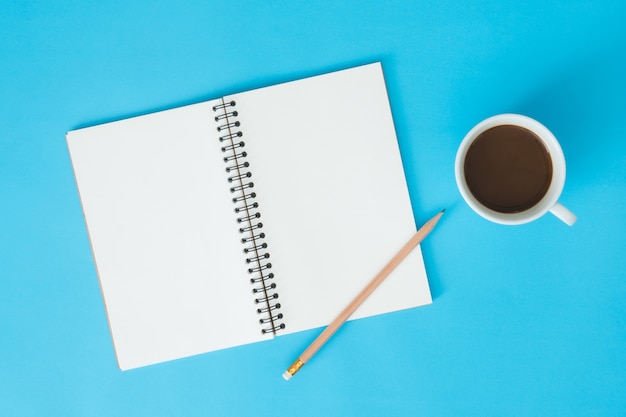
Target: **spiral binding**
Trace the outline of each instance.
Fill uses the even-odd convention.
[[[279,312],[281,305],[277,301],[278,297],[274,275],[271,271],[272,265],[269,261],[270,256],[265,234],[259,230],[263,228],[258,202],[256,202],[256,194],[253,190],[254,184],[250,179],[252,175],[249,164],[246,160],[245,142],[241,139],[243,134],[240,129],[241,123],[237,119],[239,115],[235,109],[236,101],[227,102],[222,99],[220,104],[213,106],[213,110],[216,114],[214,120],[218,123],[217,130],[220,134],[219,140],[222,145],[221,149],[224,154],[223,160],[227,164],[226,171],[229,175],[228,180],[237,218],[244,248],[245,260],[248,267],[247,271],[251,276],[250,281],[253,286],[254,302],[258,305],[257,312],[260,316],[259,322],[263,326],[261,330],[263,334],[276,332],[285,328],[285,324],[281,322],[283,314]]]

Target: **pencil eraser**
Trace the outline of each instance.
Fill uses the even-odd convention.
[[[292,374],[287,371],[285,371],[282,375],[285,380],[287,381],[291,379],[292,375]]]

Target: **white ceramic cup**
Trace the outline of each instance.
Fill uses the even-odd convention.
[[[540,217],[549,211],[568,225],[573,225],[576,221],[576,216],[558,201],[565,182],[566,170],[565,160],[561,147],[553,134],[543,125],[537,121],[526,116],[515,114],[501,114],[486,119],[474,126],[467,134],[461,143],[456,156],[455,167],[456,182],[460,192],[466,202],[476,213],[489,220],[500,224],[513,225],[527,223]],[[506,213],[495,211],[481,204],[474,196],[468,187],[464,173],[464,166],[467,152],[478,136],[486,130],[501,125],[510,125],[519,126],[533,132],[541,141],[547,150],[551,159],[553,171],[551,182],[546,193],[540,201],[530,208],[520,212]]]

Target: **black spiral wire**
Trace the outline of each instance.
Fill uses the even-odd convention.
[[[251,276],[250,281],[253,285],[254,302],[258,305],[257,312],[261,316],[259,321],[263,326],[261,330],[263,334],[276,332],[285,328],[285,324],[281,322],[283,315],[280,311],[281,306],[278,300],[278,294],[274,280],[274,274],[270,271],[273,265],[269,261],[270,255],[265,233],[261,231],[263,224],[260,220],[261,216],[254,187],[250,165],[246,158],[245,143],[242,139],[241,123],[238,119],[239,113],[235,110],[236,102],[222,100],[220,104],[213,106],[213,110],[216,114],[214,120],[218,123],[217,130],[220,134],[219,138],[226,165],[226,171],[229,175],[228,179],[239,226],[239,231],[242,235],[241,241],[244,245],[245,260],[248,267],[247,271]]]

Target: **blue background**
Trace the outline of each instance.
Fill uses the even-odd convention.
[[[8,416],[246,416],[307,415],[540,416],[626,416],[626,56],[625,3],[616,1],[382,1],[378,2],[240,1],[2,1],[0,9],[0,414]],[[126,372],[118,371],[64,136],[68,130],[181,105],[378,60],[382,61],[417,223],[421,223],[446,206],[447,214],[422,247],[435,303],[430,306],[350,323],[288,384],[279,375],[318,334],[318,330]],[[528,225],[509,227],[491,224],[467,208],[456,188],[453,170],[455,151],[464,134],[481,119],[502,112],[519,112],[540,120],[559,137],[567,160],[568,175],[561,201],[580,217],[576,226],[568,227],[549,214]]]

